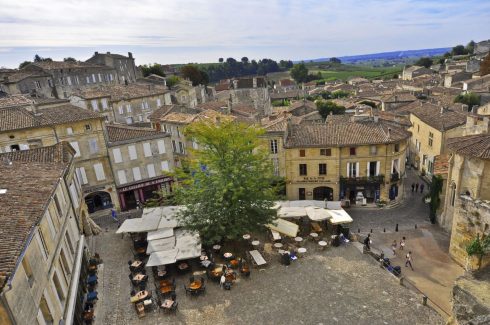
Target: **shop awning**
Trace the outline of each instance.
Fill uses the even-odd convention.
[[[147,254],[151,254],[151,253],[160,251],[164,251],[175,248],[175,238],[176,237],[172,236],[171,237],[154,240],[148,241],[148,244],[146,252]]]
[[[307,215],[306,211],[304,207],[281,207],[278,211],[278,217],[283,218],[297,218],[302,217]]]
[[[147,240],[149,241],[164,238],[172,237],[174,234],[173,228],[162,228],[155,231],[148,232],[147,236]]]
[[[342,210],[327,210],[330,215],[331,215],[331,219],[329,219],[330,223],[334,225],[340,224],[351,223],[353,220],[350,216],[345,210],[341,209]]]
[[[172,264],[176,262],[176,256],[179,250],[175,249],[170,249],[170,250],[155,252],[151,254],[148,261],[146,265],[148,267],[155,266]]]
[[[298,225],[280,218],[278,218],[271,224],[267,225],[268,229],[274,230],[280,233],[290,237],[296,237],[299,229]]]
[[[305,209],[308,216],[311,221],[321,221],[326,220],[331,218],[331,216],[328,210],[323,208],[313,207],[306,207]]]
[[[153,218],[143,218],[129,219],[125,220],[116,232],[117,233],[130,233],[147,232],[152,231],[157,229],[160,222],[160,218],[151,217]]]

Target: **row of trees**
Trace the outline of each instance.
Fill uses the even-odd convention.
[[[259,61],[253,60],[249,61],[248,57],[243,57],[239,62],[233,58],[228,58],[225,60],[222,58],[219,59],[220,64],[211,64],[201,67],[201,70],[208,75],[209,81],[216,82],[223,79],[251,75],[265,75],[268,73],[283,71],[288,69],[293,65],[292,61],[287,61],[281,60],[279,64],[274,60],[265,58]]]
[[[328,101],[320,100],[316,100],[316,105],[320,115],[321,115],[324,120],[326,119],[328,115],[332,114],[337,115],[344,114],[345,112],[345,107],[340,105],[338,105],[332,101],[326,100]]]

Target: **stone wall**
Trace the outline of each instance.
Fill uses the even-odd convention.
[[[454,212],[453,229],[451,234],[450,251],[450,255],[457,263],[470,269],[476,269],[478,266],[478,258],[468,258],[466,251],[466,247],[470,241],[474,239],[477,235],[490,235],[490,203],[472,199],[471,197],[462,194],[457,201],[454,208]],[[481,266],[482,268],[490,264],[490,255],[483,258]]]

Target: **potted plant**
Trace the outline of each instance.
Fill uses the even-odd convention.
[[[467,270],[471,271],[480,269],[482,260],[484,255],[490,251],[490,236],[486,236],[482,235],[482,239],[478,233],[477,237],[472,240],[466,247],[466,253],[468,254],[467,263]],[[476,264],[476,268],[474,267]]]

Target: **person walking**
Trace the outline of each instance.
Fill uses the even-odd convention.
[[[415,183],[412,183],[411,188],[412,194],[414,192],[415,188]]]
[[[400,250],[404,250],[405,244],[405,237],[402,237],[402,240],[400,242]]]
[[[391,247],[394,255],[396,256],[397,241],[395,240],[394,240]]]
[[[364,243],[365,246],[368,251],[370,251],[370,242],[371,244],[370,234],[367,234],[369,235],[365,238]]]
[[[412,264],[412,254],[410,250],[406,255],[406,260],[405,267],[408,267],[409,264],[410,266],[413,272],[413,269],[414,271]]]
[[[424,189],[424,185],[423,182],[420,186],[420,193],[423,193]]]
[[[415,192],[418,192],[419,187],[419,183],[417,182],[415,186]]]
[[[226,278],[224,273],[223,273],[220,279],[220,288],[224,289],[224,285],[226,281]]]

